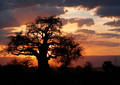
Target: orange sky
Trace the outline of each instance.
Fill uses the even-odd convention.
[[[68,19],[73,19],[75,18],[79,20],[77,21],[73,20],[72,22],[70,21],[69,21],[63,26],[63,30],[64,32],[72,34],[77,36],[77,40],[82,44],[83,48],[85,48],[84,52],[86,56],[87,55],[120,55],[119,48],[120,50],[120,45],[115,45],[114,47],[114,44],[120,43],[120,39],[117,38],[113,36],[114,37],[108,37],[101,36],[98,34],[106,33],[106,35],[105,36],[110,33],[114,33],[115,35],[115,33],[119,35],[119,33],[108,31],[109,30],[114,28],[116,27],[112,27],[104,25],[103,24],[109,21],[111,21],[115,19],[116,18],[108,18],[104,17],[102,18],[98,16],[95,16],[94,13],[95,9],[90,11],[85,10],[81,8],[79,11],[77,8],[72,8],[72,7],[70,8],[66,7],[63,9],[68,11],[64,14],[60,15],[61,18],[64,18],[70,20]],[[25,29],[25,25],[22,25],[28,22],[30,22],[35,19],[31,18],[34,17],[32,16],[36,14],[33,12],[35,11],[31,12],[30,16],[23,16],[25,15],[24,12],[19,20],[18,18],[19,23],[21,23],[21,25],[16,27],[5,27],[1,30],[5,31],[10,30],[11,32],[11,33],[18,32]],[[82,22],[83,19],[84,21],[84,17],[85,19],[90,18],[94,20],[94,23],[92,24],[89,23],[91,22]],[[79,34],[82,34],[84,38],[88,38],[85,40],[81,40],[81,36],[80,38]],[[20,17],[20,14],[16,13],[15,12],[14,16],[17,20],[18,14]],[[94,31],[96,33],[89,33],[90,31]],[[85,31],[81,31],[82,28]],[[83,23],[83,25],[81,25],[80,23]],[[79,30],[78,34],[76,31],[78,31]],[[10,33],[9,35],[7,36],[11,35]],[[108,45],[106,44],[107,42],[108,44]],[[79,26],[78,24],[79,24],[80,24]],[[33,17],[30,17],[31,16]],[[22,20],[24,21],[21,21]],[[80,21],[81,19],[81,22]]]
[[[30,0],[29,2],[19,2],[20,3],[14,2],[5,2],[2,0],[1,0],[2,6],[0,10],[0,37],[0,50],[4,48],[7,44],[9,41],[8,37],[11,35],[14,35],[15,32],[19,32],[23,30],[25,30],[26,26],[25,24],[32,22],[36,17],[37,16],[43,16],[41,17],[47,16],[51,16],[56,15],[60,17],[62,19],[63,23],[63,27],[62,31],[66,33],[68,35],[72,35],[80,44],[84,49],[83,54],[85,56],[95,56],[116,55],[120,55],[120,16],[119,11],[116,11],[120,8],[118,4],[120,2],[111,0],[111,2],[104,2],[104,0],[99,1],[99,2],[100,3],[96,3],[96,0],[91,1],[91,3],[89,3],[89,0],[85,0],[87,1],[83,3],[82,0],[81,1],[77,0],[73,2],[72,1],[64,0],[59,1],[57,0],[53,2],[49,2],[44,1],[44,3],[42,2],[38,2]],[[5,56],[9,56],[11,55],[2,54],[0,55],[1,57]],[[27,3],[26,6],[23,4]],[[105,4],[100,4],[102,2]],[[50,62],[53,61],[52,59]],[[33,3],[35,4],[30,4]],[[112,6],[110,5],[113,4]]]
[[[63,23],[63,27],[62,31],[67,33],[65,34],[69,35],[72,35],[80,44],[84,49],[83,54],[85,56],[96,56],[115,55],[120,55],[120,14],[119,10],[120,10],[119,0],[91,0],[91,3],[90,0],[64,0],[49,0],[45,1],[41,0],[35,0],[23,1],[19,2],[16,0],[12,0],[8,2],[4,0],[1,0],[0,3],[0,50],[1,50],[8,45],[7,44],[9,41],[8,37],[11,35],[14,35],[15,32],[19,32],[23,30],[25,30],[26,26],[25,24],[30,23],[38,16],[46,17],[47,16],[53,16],[57,15],[58,16],[62,19]],[[12,55],[10,55],[2,53],[0,55],[2,57],[9,57]],[[49,63],[53,61],[55,60],[50,60]],[[57,63],[53,63],[54,66]],[[14,55],[11,56],[14,57]],[[59,63],[58,66],[60,65]]]

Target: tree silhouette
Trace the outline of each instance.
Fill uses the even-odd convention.
[[[40,70],[44,69],[42,70],[47,70],[49,67],[48,63],[48,59],[47,55],[48,51],[49,50],[51,45],[53,45],[57,44],[57,39],[58,37],[56,36],[60,36],[60,29],[62,25],[62,24],[59,18],[52,17],[44,18],[38,17],[34,23],[30,24],[27,25],[27,29],[26,31],[17,33],[16,35],[11,37],[11,40],[8,45],[8,52],[10,52],[15,55],[33,55],[37,57],[38,63],[38,67]]]
[[[84,68],[82,69],[86,72],[89,72],[93,70],[93,68],[92,63],[87,61],[85,64]]]
[[[113,72],[117,69],[116,68],[112,63],[111,61],[105,61],[102,66],[102,67],[105,72]]]
[[[48,60],[51,58],[55,58],[60,55],[61,57],[65,57],[60,59],[67,65],[68,65],[68,62],[72,59],[74,59],[81,55],[80,51],[82,50],[80,49],[78,44],[74,42],[72,38],[68,38],[63,36],[62,35],[61,31],[60,31],[62,27],[62,23],[60,19],[55,17],[50,17],[44,18],[38,17],[35,22],[31,24],[27,24],[27,29],[25,31],[17,33],[16,34],[15,36],[10,36],[11,40],[8,45],[8,52],[10,52],[15,55],[31,55],[36,56],[36,57],[38,61],[38,69],[41,71],[47,71],[49,68]],[[52,54],[48,54],[49,51],[52,51]]]

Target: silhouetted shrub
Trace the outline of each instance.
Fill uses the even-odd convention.
[[[33,66],[30,60],[30,59],[27,58],[21,61],[17,59],[12,60],[11,62],[4,66],[3,66],[2,70],[6,72],[33,72],[37,69],[34,67]]]
[[[90,62],[86,62],[86,63],[83,69],[84,72],[89,72],[93,70],[92,64]]]
[[[80,66],[78,66],[74,69],[78,72],[82,72],[83,68]]]
[[[106,72],[112,72],[116,71],[116,67],[113,65],[111,61],[105,61],[102,67],[103,67],[103,71]]]

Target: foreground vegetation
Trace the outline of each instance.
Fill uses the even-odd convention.
[[[8,84],[6,85],[29,85],[46,84],[51,84],[56,85],[67,84],[90,85],[101,85],[105,84],[108,85],[110,84],[115,85],[120,83],[119,75],[120,69],[120,67],[117,67],[115,66],[109,61],[104,62],[103,66],[104,67],[99,70],[99,69],[92,68],[92,65],[89,63],[86,64],[83,68],[79,66],[80,67],[74,68],[61,67],[57,69],[49,69],[46,74],[46,72],[44,73],[38,72],[38,69],[36,67],[28,66],[32,64],[29,63],[29,61],[19,62],[18,64],[17,60],[13,60],[12,62],[4,66],[0,66],[0,73],[1,83],[5,84],[4,85]]]

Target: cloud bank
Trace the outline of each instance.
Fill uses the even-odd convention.
[[[55,6],[64,7],[74,7],[81,6],[88,9],[93,9],[97,7],[99,7],[96,12],[96,14],[103,17],[103,16],[106,17],[120,17],[120,11],[119,13],[120,5],[120,0],[1,0],[0,3],[0,11],[7,10],[7,9],[11,9],[20,8],[27,7],[35,5],[39,5],[37,4],[41,5],[50,6],[48,7],[53,6],[57,7]]]

